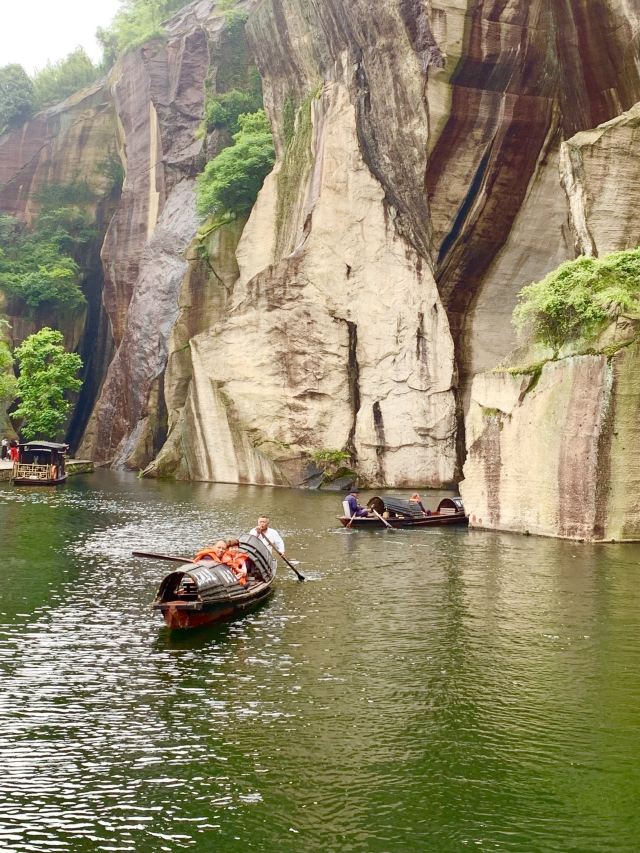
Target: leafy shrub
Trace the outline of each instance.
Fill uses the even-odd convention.
[[[11,64],[0,68],[0,132],[7,126],[18,126],[28,119],[34,110],[34,88],[32,82],[22,66],[15,64]]]
[[[339,466],[351,461],[351,456],[348,452],[341,450],[322,449],[312,453],[312,459],[318,467],[322,467]]]
[[[204,125],[207,132],[211,132],[215,129],[226,129],[232,134],[237,133],[240,128],[238,120],[241,115],[258,111],[262,108],[262,92],[246,92],[233,89],[228,92],[208,98],[205,103]]]
[[[121,7],[108,27],[98,29],[96,36],[103,48],[105,65],[111,65],[119,55],[140,45],[151,39],[164,35],[163,21],[172,13],[187,5],[192,0],[121,0]]]
[[[118,153],[114,152],[103,161],[96,166],[96,172],[107,179],[111,195],[117,197],[121,192],[125,177],[125,171]]]
[[[74,257],[79,248],[90,242],[95,236],[95,230],[81,205],[55,206],[66,200],[89,197],[82,185],[52,185],[40,192],[42,211],[31,229],[9,216],[0,216],[0,287],[5,293],[20,298],[33,312],[42,306],[56,307],[69,311],[76,311],[86,303],[80,287],[81,270]]]
[[[199,214],[204,218],[208,216],[229,213],[238,215],[249,211],[252,207],[265,178],[272,168],[275,161],[275,153],[271,131],[265,112],[261,110],[254,113],[239,116],[238,121],[241,130],[233,136],[234,144],[224,150],[206,165],[204,172],[197,178],[197,206]]]
[[[57,103],[94,82],[100,75],[101,69],[94,64],[82,47],[78,48],[63,59],[55,63],[49,63],[41,70],[36,72],[33,78],[34,99],[39,108]]]
[[[536,340],[557,350],[570,340],[593,338],[607,321],[624,312],[640,310],[640,249],[610,254],[601,258],[581,257],[574,261],[566,262],[539,282],[527,286],[520,292],[520,303],[514,312],[514,323],[519,330],[530,329]]]
[[[57,183],[50,183],[41,187],[34,195],[35,201],[45,210],[57,209],[74,206],[89,204],[95,201],[95,195],[85,179],[73,182],[61,184]]]
[[[72,404],[65,397],[66,392],[80,390],[83,382],[75,376],[82,367],[82,360],[78,354],[65,352],[63,335],[58,331],[46,327],[27,338],[14,352],[20,369],[17,385],[20,404],[12,416],[24,419],[21,431],[26,438],[45,437],[54,438],[67,417]]]
[[[0,405],[6,404],[12,402],[17,393],[17,381],[13,371],[13,364],[14,360],[7,342],[3,337],[4,331],[9,328],[9,324],[5,319],[0,319]]]
[[[354,478],[358,476],[357,472],[351,467],[352,461],[352,457],[350,453],[344,450],[330,449],[322,449],[312,453],[311,457],[316,466],[322,473],[322,482],[326,484],[344,477],[350,477]]]

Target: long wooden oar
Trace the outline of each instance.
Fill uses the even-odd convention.
[[[305,581],[305,576],[300,572],[296,568],[291,561],[286,558],[283,553],[279,551],[271,540],[263,533],[259,534],[273,549],[280,557],[294,572],[300,581]]]
[[[377,518],[378,518],[388,529],[393,530],[395,529],[388,523],[384,517],[379,514],[376,510],[372,508],[372,511]]]
[[[189,558],[178,556],[167,555],[137,551],[133,551],[132,554],[136,557],[149,558],[183,563],[192,563],[194,562],[193,558]]]

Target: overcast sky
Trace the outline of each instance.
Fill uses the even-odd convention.
[[[119,0],[0,0],[0,67],[10,63],[21,63],[29,73],[51,61],[59,60],[81,44],[95,61],[102,56],[95,38],[95,32],[98,26],[105,26],[110,22],[120,5]]]

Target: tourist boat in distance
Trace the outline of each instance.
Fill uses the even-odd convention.
[[[166,576],[161,582],[152,608],[160,611],[167,626],[172,629],[184,629],[195,628],[231,619],[255,606],[270,596],[276,573],[277,562],[265,544],[255,536],[247,535],[240,538],[240,549],[249,556],[247,585],[240,584],[229,566],[210,560],[205,560],[195,563],[186,563]]]
[[[441,500],[435,512],[425,513],[419,504],[395,497],[383,496],[375,496],[368,501],[367,507],[372,515],[365,517],[351,517],[347,514],[348,504],[344,501],[345,515],[337,517],[342,525],[350,529],[376,529],[388,526],[395,528],[423,528],[437,526],[459,524],[468,524],[468,519],[461,497],[445,498]]]
[[[65,460],[69,445],[44,441],[32,441],[18,445],[18,458],[14,463],[11,476],[12,483],[17,486],[42,486],[57,485],[65,482],[67,478]]]

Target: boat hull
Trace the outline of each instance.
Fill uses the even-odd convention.
[[[15,486],[56,486],[65,483],[67,479],[67,473],[61,477],[55,478],[40,479],[32,478],[12,478],[11,482]]]
[[[390,518],[385,520],[393,529],[405,529],[424,528],[451,525],[468,525],[469,518],[465,513],[447,514],[441,514],[434,513],[422,518]],[[338,518],[343,527],[350,529],[377,529],[386,527],[383,520],[373,517],[357,517],[353,518],[341,516]]]
[[[230,620],[248,611],[267,599],[273,592],[271,584],[260,584],[255,588],[247,592],[246,596],[233,601],[184,601],[177,599],[155,604],[154,609],[160,610],[166,625],[172,630],[182,630],[196,628]]]

